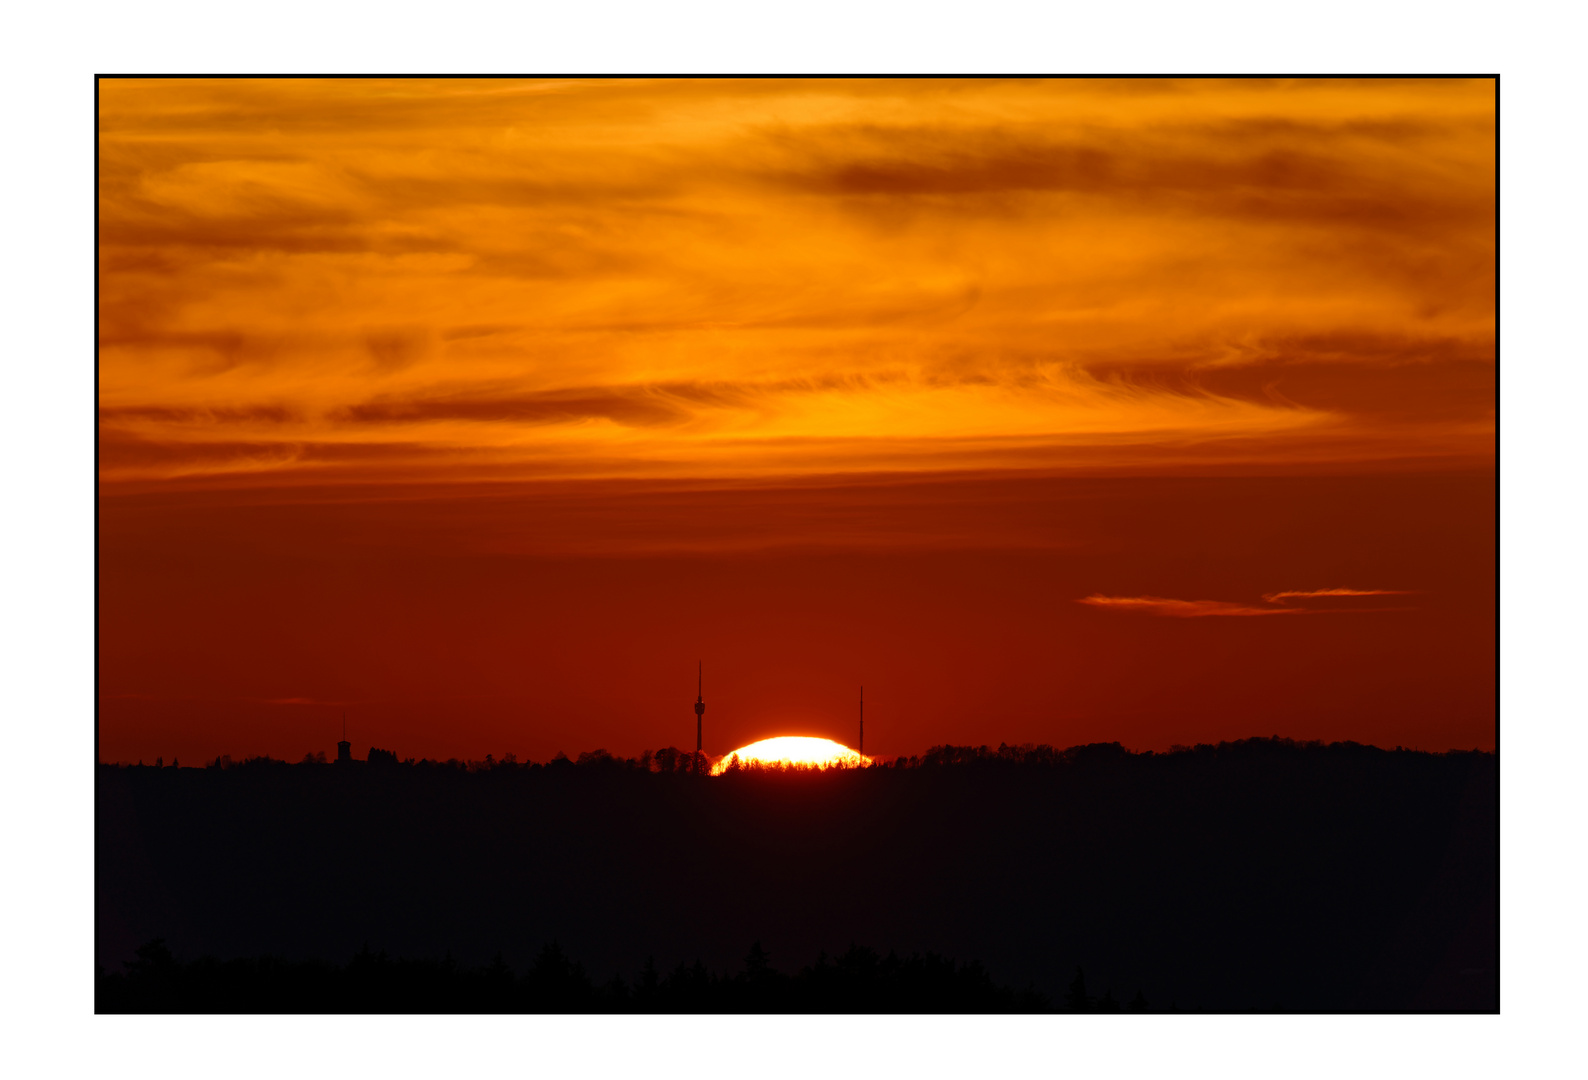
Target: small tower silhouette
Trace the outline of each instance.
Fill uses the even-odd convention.
[[[864,755],[864,710],[863,685],[860,689],[859,720],[859,736],[857,749],[857,753]]]
[[[346,738],[346,726],[345,713],[344,711],[343,722],[343,737],[337,744],[338,753],[337,760],[340,763],[351,761],[351,744]]]
[[[694,710],[697,717],[697,731],[696,750],[697,760],[702,751],[702,732],[703,714],[705,710],[705,705],[703,699],[703,663],[700,663],[697,669],[697,701],[694,706]]]

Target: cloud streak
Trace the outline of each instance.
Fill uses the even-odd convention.
[[[1294,598],[1298,599],[1340,597],[1395,596],[1410,595],[1409,591],[1401,590],[1361,589],[1343,588],[1330,588],[1316,590],[1282,591],[1264,594],[1263,599],[1271,603],[1282,603],[1286,600]]]
[[[1280,615],[1369,613],[1411,610],[1407,608],[1322,607],[1303,607],[1286,605],[1288,599],[1388,596],[1410,595],[1406,590],[1370,590],[1335,588],[1331,589],[1298,591],[1292,590],[1264,594],[1263,599],[1274,606],[1263,607],[1225,601],[1207,600],[1183,600],[1152,596],[1113,596],[1094,594],[1078,599],[1077,603],[1106,609],[1177,618],[1222,617],[1248,617]]]
[[[1080,603],[1107,609],[1178,618],[1221,617],[1242,617],[1301,614],[1303,610],[1292,608],[1264,608],[1223,601],[1205,600],[1183,600],[1151,596],[1128,597],[1093,594],[1076,601]]]

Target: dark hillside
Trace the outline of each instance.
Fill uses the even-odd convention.
[[[1061,1002],[1080,964],[1094,994],[1211,1010],[1497,1009],[1497,764],[1494,754],[1440,754],[1248,740],[1163,754],[1131,754],[1109,744],[1067,750],[940,748],[913,762],[826,774],[746,772],[711,778],[658,769],[663,755],[627,762],[590,754],[580,764],[253,763],[209,769],[99,768],[97,818],[98,963],[114,971],[144,940],[162,936],[179,958],[274,956],[344,964],[364,947],[399,958],[450,957],[481,969],[497,956],[521,973],[554,941],[596,981],[701,960],[711,971],[738,972],[751,942],[764,943],[774,966],[788,973],[859,944],[905,956],[930,953],[981,964],[998,986],[1028,987]]]

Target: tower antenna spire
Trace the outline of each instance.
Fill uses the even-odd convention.
[[[338,762],[351,761],[350,744],[346,738],[346,712],[344,708],[342,717],[343,723],[342,739],[338,742],[337,747],[338,754],[337,758]]]
[[[859,736],[857,752],[863,755],[864,751],[864,708],[863,685],[860,688],[859,715]]]
[[[702,747],[702,734],[703,714],[705,710],[705,705],[703,699],[703,661],[697,661],[697,701],[694,707],[697,718],[696,767],[698,771]]]

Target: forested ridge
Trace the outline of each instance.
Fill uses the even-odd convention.
[[[496,978],[495,1009],[634,1009],[647,970],[659,973],[647,1008],[683,1010],[1005,1011],[1066,1006],[1082,968],[1096,1003],[1215,1010],[1497,1009],[1497,756],[1478,752],[1428,753],[1273,738],[1135,754],[1116,746],[937,747],[918,757],[829,772],[748,769],[702,777],[692,755],[668,749],[624,760],[597,750],[551,762],[410,760],[391,750],[343,765],[219,760],[208,768],[101,767],[98,771],[96,910],[101,986],[130,987],[135,971],[211,973],[320,971],[322,987],[343,986],[379,959],[392,971],[452,971],[427,983],[440,998]],[[846,955],[936,971],[971,971],[965,997],[912,1005],[896,976],[892,1000],[846,983],[849,1005],[816,1005]],[[555,1005],[534,987],[548,956],[562,957],[590,986],[582,1005]],[[738,996],[748,943],[772,958],[753,997]],[[368,1010],[334,994],[304,1009]]]

